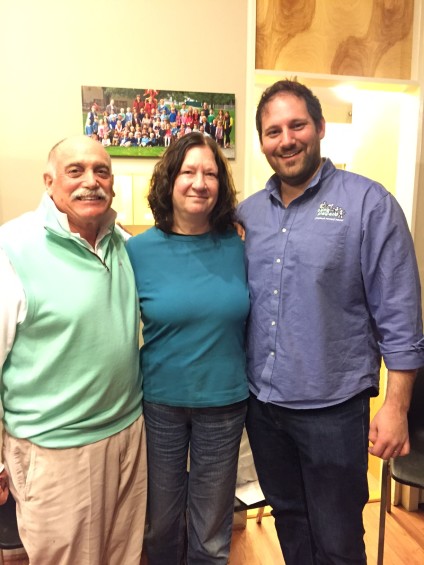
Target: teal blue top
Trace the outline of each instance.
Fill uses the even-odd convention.
[[[24,215],[0,227],[0,243],[21,281],[25,292],[27,311],[24,321],[17,325],[13,346],[1,370],[1,398],[4,408],[4,421],[7,432],[16,437],[29,439],[32,443],[49,448],[77,447],[98,441],[117,433],[135,421],[141,414],[142,386],[139,373],[138,344],[139,314],[134,279],[122,236],[111,226],[97,244],[97,255],[86,242],[64,227],[52,200],[45,194],[38,210]]]
[[[248,394],[245,366],[245,323],[249,310],[249,301],[244,262],[244,245],[235,232],[222,235],[205,234],[194,236],[166,234],[155,227],[127,241],[127,250],[134,270],[140,303],[144,342],[140,352],[140,357],[144,388],[144,398],[150,402],[173,406],[196,407],[224,406],[246,399]]]

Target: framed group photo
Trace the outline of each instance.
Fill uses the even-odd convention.
[[[82,86],[82,117],[84,134],[99,140],[112,157],[160,157],[169,145],[182,136],[193,131],[198,131],[215,139],[227,158],[235,159],[235,95],[227,93],[193,92],[139,88],[130,88],[102,86]]]

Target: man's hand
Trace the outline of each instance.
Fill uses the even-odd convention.
[[[374,418],[370,425],[369,436],[369,440],[373,445],[368,448],[370,453],[385,460],[399,456],[407,455],[410,451],[410,447],[408,430],[407,413],[401,413],[399,410],[384,404]]]
[[[383,405],[374,418],[370,425],[369,436],[369,440],[373,445],[369,447],[369,453],[386,460],[394,457],[406,455],[410,452],[407,415],[409,407],[416,371],[390,371],[389,369],[388,374],[387,394]]]
[[[236,222],[234,222],[234,226],[237,232],[237,233],[242,240],[243,242],[245,239],[245,231],[244,227],[240,224]]]

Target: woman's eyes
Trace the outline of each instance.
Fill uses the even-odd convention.
[[[218,178],[218,174],[212,171],[208,171],[203,173],[205,177],[214,178],[214,179]],[[187,170],[183,170],[179,173],[182,175],[190,176],[191,175],[195,175],[196,173],[196,171]]]

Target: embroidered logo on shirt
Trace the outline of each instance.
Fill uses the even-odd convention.
[[[342,221],[346,213],[344,209],[339,206],[332,204],[330,204],[324,201],[320,205],[318,209],[316,219],[321,220]]]

